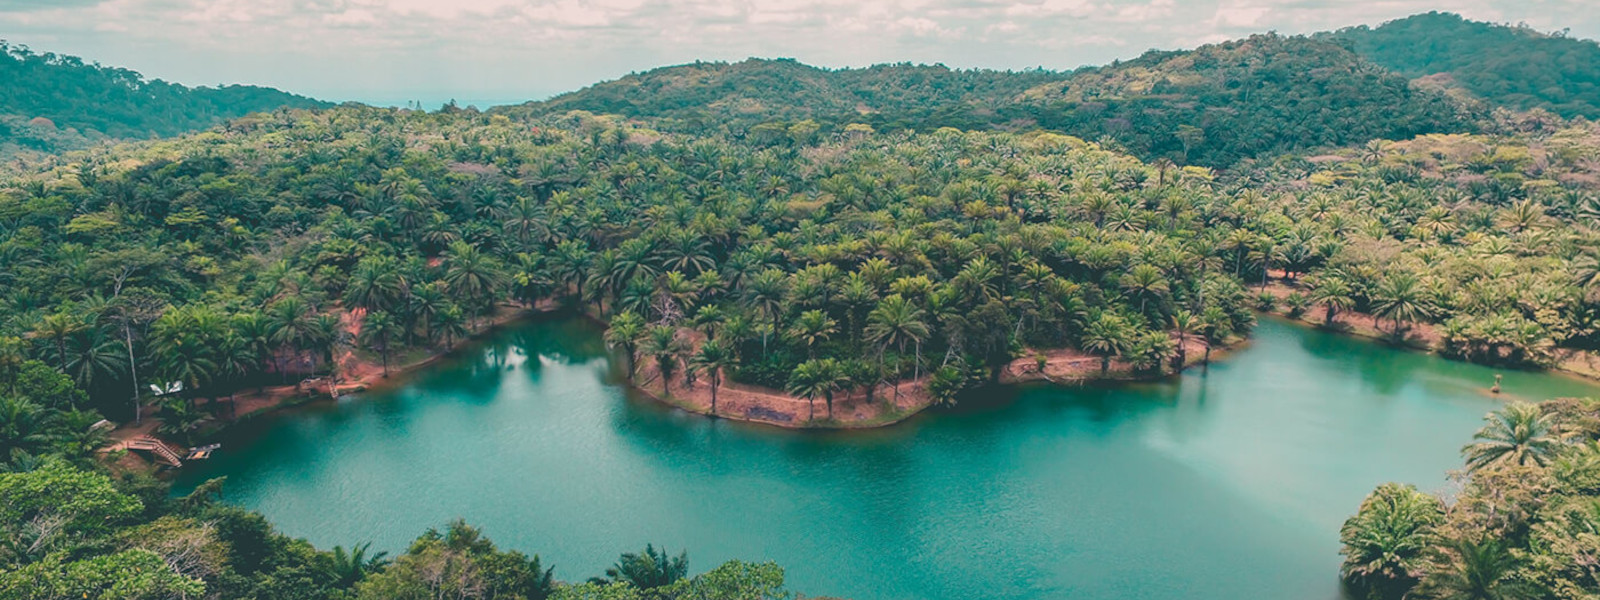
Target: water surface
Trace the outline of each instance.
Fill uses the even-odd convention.
[[[1154,384],[1014,388],[884,430],[847,433],[794,432],[687,415],[632,396],[616,383],[598,331],[579,321],[540,321],[502,333],[461,361],[434,368],[405,386],[259,420],[232,435],[216,458],[185,473],[179,490],[207,477],[228,475],[226,500],[264,512],[282,531],[326,547],[364,542],[397,553],[422,531],[459,516],[483,528],[498,544],[540,554],[564,580],[599,574],[618,554],[650,543],[688,549],[696,573],[730,558],[778,560],[796,591],[864,600],[1010,598],[1239,600],[1339,598],[1337,528],[1370,489],[1386,480],[1409,482],[1431,492],[1448,488],[1447,471],[1461,465],[1457,451],[1499,401],[1485,393],[1495,371],[1267,320],[1250,347],[1217,364]],[[1550,375],[1506,372],[1506,394],[1533,398],[1600,393],[1587,383]]]

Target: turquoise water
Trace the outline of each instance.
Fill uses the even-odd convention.
[[[1156,384],[1012,388],[884,430],[840,433],[794,432],[687,415],[632,396],[616,383],[598,331],[579,321],[540,321],[502,333],[467,358],[429,371],[403,387],[262,419],[231,435],[216,458],[184,474],[179,490],[207,477],[228,475],[226,500],[264,512],[283,532],[326,546],[364,542],[396,552],[425,529],[460,516],[483,528],[500,545],[540,554],[566,580],[597,576],[619,553],[654,544],[688,549],[696,573],[730,558],[775,560],[787,568],[792,590],[864,600],[970,598],[1337,599],[1338,527],[1371,488],[1390,479],[1414,483],[1425,490],[1446,489],[1446,472],[1461,465],[1457,451],[1498,401],[1485,394],[1495,371],[1267,320],[1262,323],[1251,346],[1222,362]],[[1600,393],[1591,384],[1549,375],[1506,372],[1506,394],[1533,398]]]

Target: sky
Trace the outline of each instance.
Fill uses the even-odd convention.
[[[293,0],[0,0],[0,40],[137,70],[149,77],[191,85],[262,84],[327,100],[395,104],[415,100],[431,107],[450,99],[481,106],[538,99],[650,68],[703,60],[736,61],[749,57],[790,58],[825,67],[865,66],[885,62],[941,63],[955,68],[1068,69],[1135,57],[1146,50],[1186,48],[1269,30],[1292,35],[1385,21],[1431,10],[1451,10],[1472,19],[1528,25],[1543,31],[1567,29],[1573,37],[1600,39],[1598,0],[1079,0]]]

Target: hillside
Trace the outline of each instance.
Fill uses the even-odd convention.
[[[1467,20],[1455,14],[1432,12],[1382,24],[1378,28],[1353,27],[1320,36],[1345,43],[1365,58],[1407,76],[1458,88],[1493,105],[1519,109],[1543,108],[1564,117],[1600,118],[1600,43],[1539,32],[1523,26],[1506,26]]]
[[[0,40],[0,79],[9,83],[0,88],[0,157],[27,150],[50,152],[78,149],[100,139],[141,139],[175,135],[208,127],[227,119],[286,106],[300,108],[330,106],[326,103],[270,88],[256,86],[190,87],[146,78],[134,71],[88,63],[77,57],[34,52],[24,46],[13,46]]]
[[[669,119],[663,126],[679,131],[719,129],[742,134],[763,123],[814,120],[827,132],[855,122],[879,129],[1024,129],[1040,126],[1091,139],[1105,138],[1146,159],[1167,158],[1187,164],[1226,167],[1244,158],[1302,148],[1361,143],[1376,137],[1401,138],[1424,133],[1466,131],[1470,124],[1442,93],[1414,89],[1405,79],[1366,62],[1337,44],[1303,38],[1266,35],[1181,52],[1152,52],[1135,60],[1075,72],[954,70],[941,66],[881,65],[863,69],[823,69],[788,60],[749,60],[738,63],[696,63],[637,73],[547,100],[505,110],[510,114],[539,115],[575,110]]]
[[[736,63],[701,62],[660,68],[601,83],[545,101],[526,104],[522,109],[537,113],[578,110],[638,117],[660,117],[682,121],[688,127],[714,126],[731,121],[743,126],[768,121],[813,120],[868,123],[881,128],[929,129],[944,126],[987,127],[995,121],[994,107],[1034,86],[1065,78],[1067,74],[1044,71],[955,70],[939,65],[892,64],[859,69],[823,69],[788,59],[752,59]]]
[[[1471,130],[1470,120],[1445,95],[1412,87],[1405,79],[1368,62],[1336,45],[1303,37],[1256,35],[1245,39],[1201,47],[1193,51],[1151,52],[1132,61],[1079,71],[1067,80],[1034,88],[1018,100],[1018,111],[1036,118],[1041,126],[1088,138],[1109,137],[1143,158],[1169,158],[1180,163],[1224,167],[1243,159],[1302,149],[1359,144],[1375,138],[1397,139],[1427,133]]]

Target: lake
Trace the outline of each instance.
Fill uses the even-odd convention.
[[[1013,598],[1241,600],[1339,598],[1337,529],[1375,485],[1391,480],[1414,483],[1427,492],[1449,489],[1448,471],[1462,466],[1458,451],[1500,401],[1486,394],[1497,371],[1266,319],[1250,346],[1202,370],[1151,383],[1003,389],[880,431],[798,432],[689,415],[638,397],[619,384],[597,328],[580,320],[549,319],[503,330],[462,358],[422,372],[402,386],[255,420],[230,433],[217,457],[181,474],[179,493],[205,478],[227,475],[226,500],[263,512],[282,531],[326,547],[364,542],[397,553],[424,530],[460,517],[482,528],[499,545],[541,555],[565,581],[597,576],[621,554],[650,544],[688,550],[694,573],[729,559],[774,560],[786,568],[791,590],[863,600]],[[1552,375],[1504,371],[1506,397],[1600,396],[1594,384]]]

